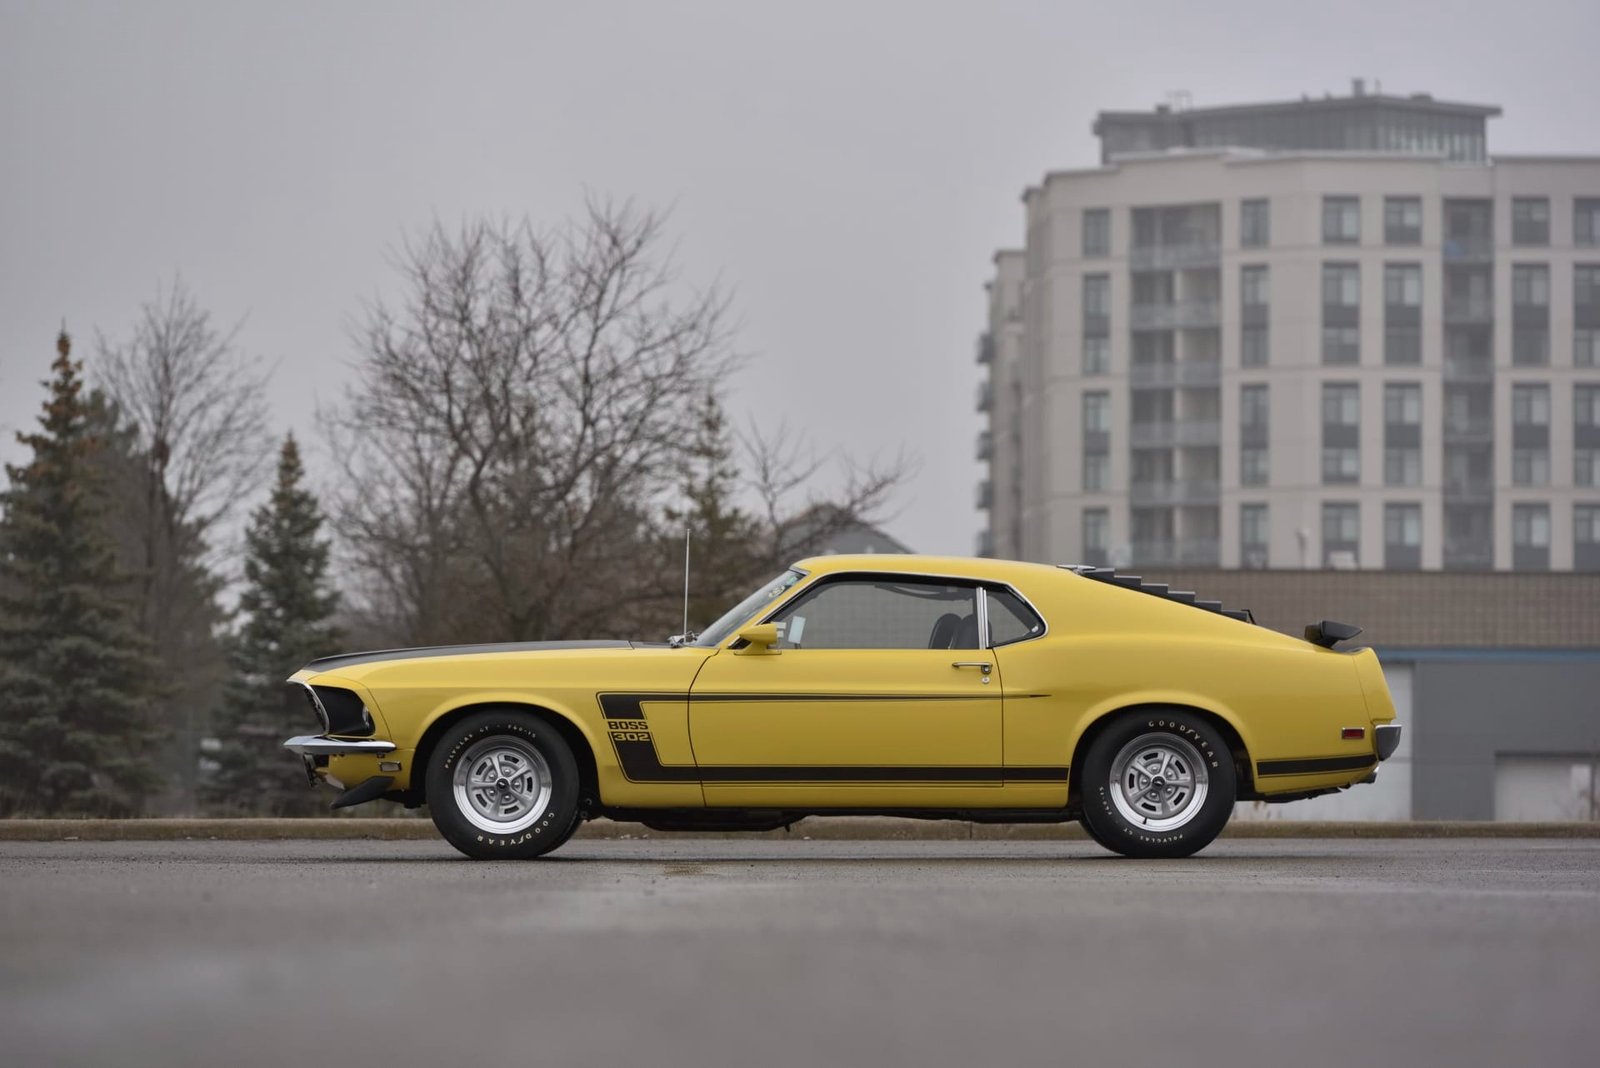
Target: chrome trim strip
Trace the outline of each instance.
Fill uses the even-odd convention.
[[[282,744],[284,748],[302,756],[326,755],[330,756],[357,753],[386,754],[398,748],[393,742],[378,740],[347,740],[308,735],[293,737]]]
[[[315,690],[307,681],[290,679],[289,682],[302,688],[308,697],[311,704],[318,716],[324,731],[330,730],[331,721],[320,699]]]

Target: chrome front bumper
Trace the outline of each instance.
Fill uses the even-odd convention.
[[[397,748],[393,742],[379,740],[354,740],[333,738],[322,736],[296,736],[283,743],[283,747],[301,756],[329,756],[353,754],[385,754],[393,751]]]
[[[1400,742],[1402,726],[1399,722],[1375,725],[1373,729],[1375,749],[1379,762],[1388,759],[1396,750]]]

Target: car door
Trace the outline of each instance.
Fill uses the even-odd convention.
[[[980,647],[977,592],[973,585],[955,580],[888,574],[846,574],[825,578],[771,615],[782,639],[770,648],[725,646],[700,669],[690,696],[691,738],[708,805],[908,806],[970,803],[974,794],[1000,787],[1002,767],[1001,689],[994,656]]]

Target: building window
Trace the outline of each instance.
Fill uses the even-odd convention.
[[[1385,301],[1387,307],[1421,308],[1422,300],[1422,273],[1420,264],[1410,263],[1385,265],[1384,281]]]
[[[1512,480],[1514,485],[1525,486],[1547,485],[1549,481],[1549,449],[1550,393],[1547,384],[1515,384],[1512,388],[1512,419],[1513,427]]]
[[[1241,426],[1245,428],[1259,428],[1264,429],[1268,426],[1270,415],[1268,386],[1264,384],[1243,385],[1240,390],[1241,408]]]
[[[1323,200],[1323,238],[1325,244],[1349,244],[1360,243],[1360,226],[1359,199],[1355,197],[1325,196]]]
[[[1549,566],[1550,524],[1549,506],[1545,504],[1515,504],[1512,510],[1513,567],[1517,570],[1547,570]]]
[[[1105,392],[1088,392],[1083,395],[1083,429],[1086,432],[1110,433],[1110,395]]]
[[[1389,503],[1384,508],[1385,568],[1398,570],[1417,569],[1420,565],[1421,529],[1421,506],[1414,503]]]
[[[1543,264],[1514,264],[1512,272],[1512,298],[1514,306],[1535,307],[1543,308],[1549,305],[1549,273],[1548,266]]]
[[[1086,453],[1084,457],[1083,480],[1083,489],[1087,492],[1105,491],[1109,482],[1109,455],[1105,453]]]
[[[1389,245],[1416,245],[1421,243],[1421,226],[1422,214],[1421,199],[1417,197],[1386,197],[1384,214],[1385,232],[1385,243]]]
[[[1269,361],[1269,330],[1267,324],[1241,326],[1241,341],[1240,360],[1242,367],[1265,366]]]
[[[1241,201],[1241,215],[1240,243],[1242,247],[1267,247],[1270,243],[1270,214],[1269,201],[1265,199],[1250,199]]]
[[[1582,264],[1574,267],[1574,308],[1577,327],[1592,329],[1600,326],[1600,265]]]
[[[1397,365],[1419,364],[1421,360],[1421,331],[1422,269],[1420,264],[1385,264],[1384,273],[1385,316],[1384,359],[1386,364]]]
[[[1089,332],[1088,321],[1092,318],[1107,318],[1110,313],[1110,277],[1101,273],[1083,276],[1083,304],[1086,323],[1086,332]]]
[[[1241,557],[1241,567],[1253,569],[1262,569],[1268,567],[1268,545],[1269,539],[1268,516],[1268,505],[1253,503],[1240,505]]]
[[[1359,362],[1360,275],[1358,265],[1345,263],[1329,263],[1323,265],[1322,278],[1323,304],[1323,338],[1322,354],[1324,364],[1353,364]]]
[[[1600,504],[1582,504],[1574,506],[1574,569],[1588,571],[1600,570]]]
[[[1512,458],[1512,481],[1515,486],[1543,486],[1549,484],[1549,456],[1547,448],[1514,448]]]
[[[1088,336],[1083,339],[1083,375],[1103,375],[1109,371],[1110,359],[1110,339],[1105,336]]]
[[[1324,383],[1322,397],[1323,426],[1322,431],[1322,479],[1325,484],[1343,484],[1359,482],[1359,387],[1353,383]]]
[[[1417,486],[1421,484],[1421,454],[1420,447],[1409,446],[1405,447],[1385,447],[1385,484],[1392,486]]]
[[[1392,383],[1385,386],[1385,425],[1421,426],[1421,385],[1414,383]]]
[[[1110,251],[1110,209],[1098,208],[1084,210],[1082,217],[1082,255],[1086,258],[1107,256]]]
[[[1512,244],[1519,246],[1547,246],[1549,242],[1549,199],[1542,197],[1518,197],[1512,199]]]
[[[1573,239],[1575,245],[1586,246],[1600,245],[1600,198],[1576,198],[1574,202]]]
[[[1512,419],[1514,427],[1548,427],[1550,422],[1550,400],[1549,387],[1542,384],[1519,384],[1513,386],[1512,397]]]
[[[1600,366],[1600,329],[1581,329],[1574,330],[1574,339],[1573,362],[1575,366],[1584,367]]]
[[[1109,512],[1104,509],[1087,509],[1082,513],[1084,563],[1095,566],[1103,566],[1107,563],[1109,543]]]
[[[1359,507],[1355,502],[1323,503],[1322,510],[1323,564],[1329,567],[1353,567],[1357,565],[1359,544]]]
[[[1240,479],[1242,486],[1267,485],[1269,479],[1269,457],[1267,448],[1259,447],[1250,447],[1241,449],[1241,468]]]
[[[1574,426],[1581,428],[1600,428],[1600,385],[1579,384],[1574,388]]]
[[[1574,451],[1574,484],[1583,487],[1600,487],[1600,448],[1577,446]]]
[[[1262,264],[1241,267],[1241,301],[1244,308],[1264,307],[1269,304],[1268,268]]]

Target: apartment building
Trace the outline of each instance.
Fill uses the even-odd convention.
[[[1096,123],[1104,161],[1096,168],[1052,173],[1025,192],[1026,244],[995,256],[987,329],[979,339],[980,458],[989,468],[976,502],[988,514],[978,551],[1001,556],[1147,567],[1600,570],[1600,157],[1490,155],[1485,127],[1497,108],[1364,93],[1344,97],[1202,110],[1103,113]]]

